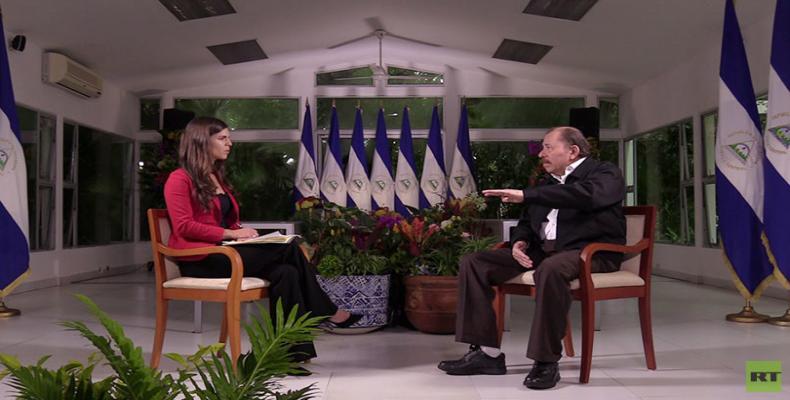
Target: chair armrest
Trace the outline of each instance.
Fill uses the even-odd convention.
[[[626,254],[640,253],[649,248],[650,244],[650,240],[645,238],[631,246],[606,243],[591,243],[584,247],[580,255],[580,286],[588,289],[592,289],[592,280],[591,276],[592,262],[592,256],[596,253],[602,251],[616,252]]]
[[[237,292],[241,290],[241,283],[243,276],[243,262],[238,252],[232,246],[214,246],[185,249],[175,249],[159,244],[156,250],[165,255],[171,257],[182,257],[199,255],[218,254],[222,254],[228,257],[231,263],[231,275],[228,288]]]

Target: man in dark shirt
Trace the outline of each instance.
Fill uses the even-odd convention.
[[[569,127],[558,127],[550,130],[544,137],[542,150],[539,155],[543,168],[553,177],[546,182],[527,189],[500,189],[484,190],[483,195],[500,197],[504,202],[525,203],[525,209],[511,240],[512,248],[478,252],[461,258],[459,274],[459,297],[455,341],[471,344],[469,352],[458,360],[441,361],[438,368],[452,375],[506,374],[505,355],[500,352],[492,303],[494,295],[492,286],[503,283],[533,268],[536,291],[536,306],[527,353],[536,362],[523,382],[529,389],[553,388],[560,379],[557,362],[561,357],[563,336],[572,299],[569,283],[580,276],[580,254],[583,247],[592,242],[625,244],[625,220],[622,207],[626,187],[621,172],[615,165],[590,158],[590,145],[579,130]],[[603,252],[593,258],[592,272],[612,272],[618,270],[622,259],[622,254]]]

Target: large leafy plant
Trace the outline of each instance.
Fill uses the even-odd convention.
[[[92,400],[115,399],[166,400],[178,398],[187,399],[283,399],[294,400],[311,398],[316,390],[312,385],[297,390],[283,391],[278,379],[295,371],[295,364],[290,360],[289,351],[292,345],[312,340],[321,317],[297,316],[296,307],[286,316],[280,301],[277,306],[274,320],[259,305],[260,317],[245,326],[253,350],[241,355],[235,365],[224,351],[222,343],[203,347],[189,357],[173,354],[165,355],[181,364],[176,374],[171,375],[150,367],[145,362],[142,349],[126,336],[122,327],[85,296],[77,295],[107,332],[109,336],[101,336],[81,321],[67,321],[61,324],[69,330],[76,331],[97,349],[97,353],[89,358],[87,364],[73,361],[55,370],[43,366],[50,356],[43,357],[34,365],[22,365],[16,357],[0,353],[0,364],[5,368],[0,374],[0,379],[7,378],[18,399],[88,399]],[[114,371],[109,377],[96,381],[92,377],[94,369],[102,361]]]

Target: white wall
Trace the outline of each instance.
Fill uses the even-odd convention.
[[[720,42],[710,44],[709,48],[684,62],[678,62],[676,67],[636,87],[620,99],[624,117],[624,132],[626,136],[642,133],[667,124],[692,117],[694,121],[695,187],[695,246],[656,245],[655,273],[676,277],[694,282],[734,288],[730,275],[724,264],[721,249],[703,248],[704,234],[703,229],[704,219],[701,178],[703,173],[701,114],[717,109],[719,77]],[[763,21],[742,29],[753,82],[756,93],[767,92],[771,34],[773,19],[770,15]],[[775,285],[765,292],[769,295],[785,298],[787,292]]]
[[[29,41],[24,52],[12,51],[8,53],[15,97],[18,104],[56,116],[57,121],[56,182],[55,251],[36,251],[31,254],[31,274],[18,290],[58,284],[96,273],[99,269],[116,268],[142,263],[151,255],[147,243],[132,243],[71,249],[63,249],[62,179],[62,165],[63,121],[67,120],[134,139],[138,123],[138,102],[135,96],[105,79],[102,97],[95,99],[83,99],[62,89],[42,83],[41,76],[42,49]]]

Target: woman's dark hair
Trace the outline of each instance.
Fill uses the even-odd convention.
[[[193,119],[188,123],[180,140],[179,153],[179,162],[193,181],[192,196],[207,210],[211,208],[211,203],[215,194],[215,187],[210,176],[213,172],[222,186],[230,187],[225,178],[224,160],[213,160],[209,150],[209,143],[210,137],[228,128],[227,124],[219,119],[208,117],[199,117]]]

